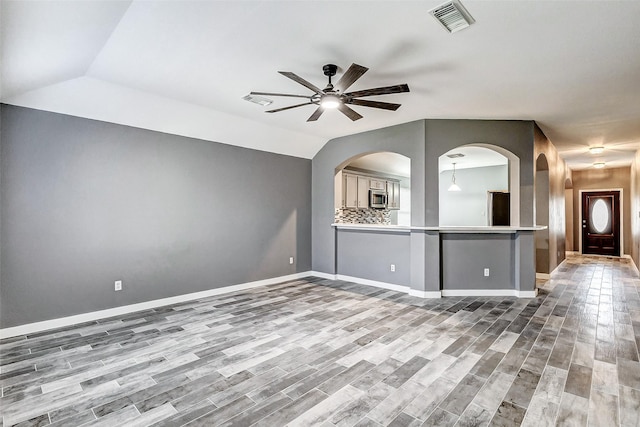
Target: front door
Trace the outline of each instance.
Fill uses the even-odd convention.
[[[592,254],[616,256],[620,256],[620,191],[600,191],[596,192],[582,192],[582,250],[583,254]]]

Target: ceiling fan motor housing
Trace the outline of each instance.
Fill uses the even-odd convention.
[[[333,64],[327,64],[323,66],[323,71],[325,76],[327,76],[331,77],[336,75],[337,71],[337,65]]]

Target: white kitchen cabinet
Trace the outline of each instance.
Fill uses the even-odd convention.
[[[386,185],[388,197],[387,202],[388,209],[393,210],[400,210],[400,183],[397,181],[386,181]]]
[[[347,208],[369,208],[369,178],[365,176],[356,175],[345,173],[343,175],[342,200],[342,207]]]
[[[386,181],[383,179],[377,179],[371,178],[370,181],[370,188],[373,189],[385,190],[386,186]]]
[[[358,191],[358,208],[369,208],[369,178],[362,176],[358,176],[358,183],[357,181],[358,188],[357,193]]]
[[[399,181],[376,177],[340,171],[336,176],[335,184],[335,193],[336,191],[335,204],[336,208],[355,208],[364,209],[369,208],[369,189],[386,190],[388,194],[388,209],[400,210],[400,185]]]
[[[344,174],[343,197],[343,206],[347,208],[358,208],[358,177],[354,175],[348,174]]]

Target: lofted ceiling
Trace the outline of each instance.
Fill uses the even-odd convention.
[[[477,23],[451,35],[427,12],[442,1],[235,1],[71,0],[21,1],[3,0],[0,7],[0,34],[2,41],[0,100],[5,103],[74,115],[311,159],[329,139],[424,118],[507,119],[535,120],[573,169],[587,168],[597,159],[613,166],[628,165],[640,144],[640,53],[640,1],[462,1]],[[316,107],[308,106],[267,115],[264,110],[298,103],[287,98],[273,98],[275,102],[267,108],[241,100],[251,91],[311,94],[304,87],[276,72],[290,71],[322,88],[327,83],[321,67],[330,62],[339,66],[337,79],[353,62],[370,68],[349,90],[358,90],[407,82],[412,92],[369,98],[403,104],[396,112],[353,106],[365,118],[353,122],[337,111],[326,112],[317,122],[305,122]],[[602,156],[588,155],[589,146],[606,146]]]

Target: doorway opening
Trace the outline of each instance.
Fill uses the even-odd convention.
[[[544,154],[540,154],[536,161],[535,184],[535,224],[541,226],[546,226],[546,229],[535,231],[536,255],[536,273],[543,275],[550,274],[549,223],[549,203],[550,195],[549,172],[549,167],[547,159]]]

